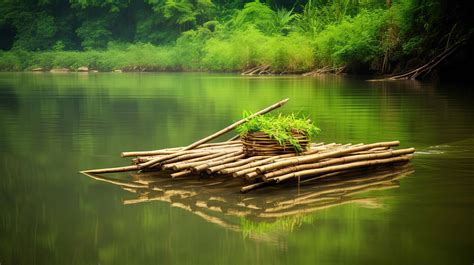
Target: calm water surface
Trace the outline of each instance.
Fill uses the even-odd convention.
[[[415,82],[372,83],[343,77],[302,78],[289,76],[252,78],[233,75],[193,74],[19,74],[0,74],[0,210],[0,264],[275,264],[472,264],[474,260],[474,99],[472,86],[434,85]],[[414,147],[418,149],[411,166],[414,172],[392,182],[394,188],[384,189],[375,188],[356,194],[347,201],[327,199],[325,207],[310,208],[303,206],[293,215],[268,219],[218,213],[212,218],[194,208],[185,208],[187,202],[172,205],[158,200],[136,201],[138,195],[114,185],[94,180],[78,173],[82,169],[127,165],[128,161],[119,157],[121,151],[146,150],[185,145],[214,132],[240,118],[243,110],[256,111],[286,97],[292,100],[280,110],[285,113],[299,111],[310,116],[323,131],[316,141],[350,143],[401,140],[401,147]],[[254,199],[271,201],[277,198],[274,190],[239,195],[237,191],[222,195],[233,207],[239,202]],[[287,191],[292,196],[306,191],[288,187]]]

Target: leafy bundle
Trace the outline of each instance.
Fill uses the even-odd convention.
[[[320,129],[313,124],[309,118],[299,116],[293,113],[288,115],[284,115],[280,114],[275,116],[270,116],[260,115],[253,118],[238,127],[237,130],[242,137],[249,133],[258,132],[266,133],[269,137],[276,140],[281,145],[289,144],[293,146],[298,153],[303,151],[298,139],[295,138],[294,134],[297,133],[302,134],[310,138],[314,136],[320,132]],[[248,117],[250,113],[244,113],[244,117]]]

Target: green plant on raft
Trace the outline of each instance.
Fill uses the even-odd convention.
[[[279,114],[274,116],[259,115],[251,119],[245,123],[237,127],[237,130],[241,136],[243,136],[249,133],[258,132],[266,133],[269,137],[277,141],[281,145],[289,144],[293,146],[295,150],[299,153],[303,151],[301,146],[297,138],[295,138],[294,133],[299,133],[311,138],[320,132],[320,129],[313,124],[309,118],[303,116],[301,117],[293,113],[292,114],[286,115]],[[248,117],[252,114],[248,112],[244,112],[244,118]]]

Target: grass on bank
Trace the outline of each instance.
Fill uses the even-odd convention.
[[[73,70],[83,66],[100,71],[110,71],[118,69],[126,71],[214,71],[235,72],[261,65],[271,65],[275,70],[280,71],[294,72],[309,71],[313,68],[314,64],[313,48],[310,41],[301,35],[295,34],[288,36],[267,36],[254,29],[235,32],[229,39],[217,38],[211,38],[201,45],[197,45],[191,41],[184,43],[178,43],[174,46],[156,46],[149,44],[133,44],[124,49],[111,48],[103,51],[49,51],[39,52],[17,51],[0,52],[0,71],[21,71],[42,68],[46,70],[57,68],[67,68]]]
[[[365,61],[382,56],[383,52],[380,46],[380,30],[384,22],[384,10],[373,10],[369,12],[362,12],[354,17],[345,17],[339,22],[330,24],[316,34],[303,31],[296,25],[287,24],[276,27],[272,24],[261,22],[257,23],[253,20],[243,25],[231,26],[237,22],[222,25],[217,22],[206,24],[196,29],[185,32],[172,44],[158,46],[147,43],[129,44],[110,42],[106,50],[65,51],[61,50],[37,51],[13,50],[0,52],[0,71],[21,71],[42,68],[46,70],[54,68],[67,68],[73,70],[83,66],[100,71],[111,71],[117,69],[128,71],[211,71],[236,72],[267,64],[276,72],[294,73],[310,71],[317,67],[330,66],[340,66],[355,61]],[[284,33],[278,32],[287,27],[289,32]]]
[[[85,66],[92,70],[109,71],[119,69],[125,71],[210,71],[235,72],[247,70],[257,66],[267,65],[276,73],[299,73],[325,67],[362,66],[365,72],[383,72],[383,61],[399,64],[421,49],[424,35],[419,35],[416,13],[426,13],[437,6],[421,4],[413,0],[398,0],[389,7],[382,2],[352,3],[345,1],[335,1],[325,4],[315,1],[308,1],[296,11],[284,9],[274,10],[268,5],[259,1],[246,3],[242,9],[230,9],[225,15],[212,17],[183,31],[173,41],[148,43],[122,43],[119,39],[94,37],[103,31],[99,24],[84,35],[82,31],[77,32],[80,38],[84,37],[87,41],[82,47],[83,51],[63,50],[69,49],[66,41],[59,40],[48,49],[42,46],[26,48],[20,44],[29,43],[36,39],[23,40],[20,34],[11,51],[0,51],[0,71],[21,71],[39,68],[46,70],[54,68],[67,68],[73,71],[80,67]],[[90,43],[95,41],[102,44]]]

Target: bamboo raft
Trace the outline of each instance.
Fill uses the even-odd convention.
[[[217,176],[242,179],[244,184],[239,191],[243,193],[252,190],[294,180],[298,182],[320,179],[353,172],[362,169],[404,164],[410,160],[416,149],[410,148],[396,150],[391,148],[399,145],[400,141],[392,141],[367,144],[305,143],[307,150],[299,154],[293,153],[272,154],[260,153],[261,155],[248,155],[248,139],[241,139],[234,137],[224,142],[206,143],[230,131],[254,117],[271,111],[285,104],[289,99],[285,99],[229,126],[216,133],[187,146],[149,151],[123,152],[121,157],[133,157],[129,166],[81,171],[86,174],[97,174],[133,171],[143,172],[150,171],[163,171],[173,179],[184,178],[195,175]],[[255,154],[255,150],[251,150]]]

